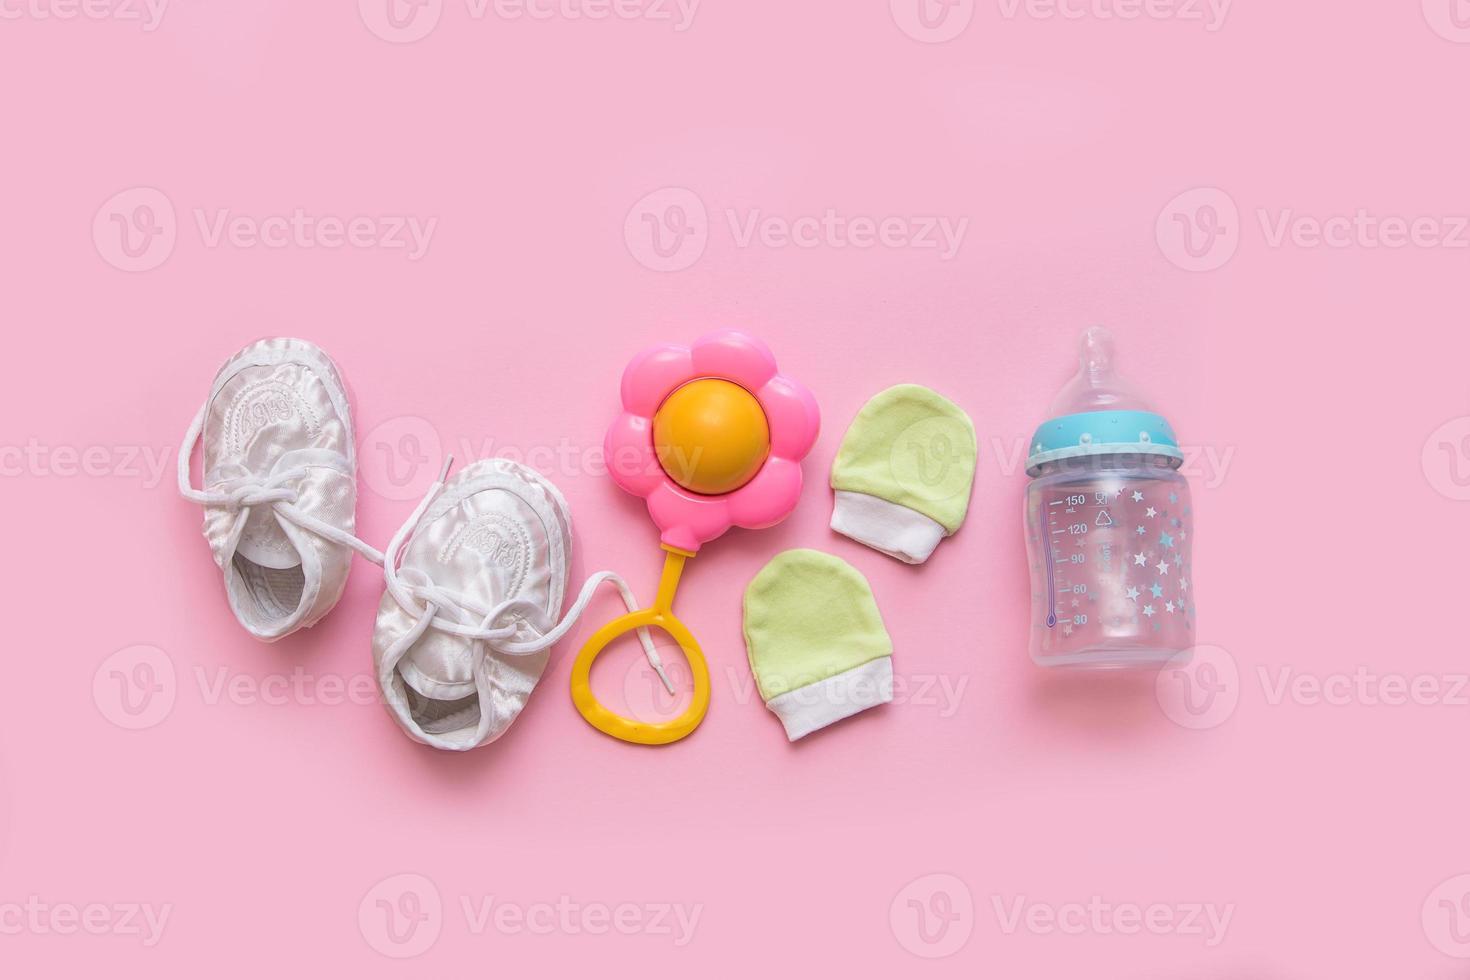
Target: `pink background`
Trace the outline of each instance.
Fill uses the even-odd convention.
[[[955,7],[948,43],[928,43],[910,4],[704,0],[686,31],[659,19],[508,19],[447,0],[431,34],[399,45],[373,34],[374,4],[175,0],[152,32],[126,20],[40,17],[68,0],[26,0],[0,22],[5,152],[0,250],[10,371],[0,392],[10,621],[0,728],[0,971],[255,975],[279,968],[354,977],[578,968],[665,973],[1163,977],[1466,976],[1470,931],[1463,634],[1470,440],[1463,242],[1470,49],[1445,4],[1237,3],[1216,31],[1197,19],[1103,18],[1104,1],[1072,2],[1073,20],[1004,2]],[[136,450],[172,456],[220,361],[251,338],[289,332],[322,344],[346,372],[364,445],[359,530],[381,546],[413,505],[390,487],[422,454],[566,449],[541,467],[567,492],[578,527],[574,577],[614,567],[649,598],[661,556],[642,506],[589,464],[616,409],[619,371],[637,349],[720,326],[749,328],[817,395],[825,417],[799,510],[777,530],[730,533],[689,567],[678,608],[710,655],[716,700],[696,735],[663,751],[615,743],[584,725],[565,692],[573,651],[617,606],[609,594],[557,653],[527,712],[502,741],[464,758],[411,744],[376,704],[288,693],[265,704],[248,686],[299,669],[308,693],[365,681],[380,575],[359,561],[339,608],[317,629],[262,647],[233,623],[192,507],[127,462]],[[1114,327],[1124,365],[1193,447],[1200,641],[1213,647],[1215,707],[1183,715],[1167,693],[1190,676],[1046,676],[1025,658],[1028,588],[1015,457],[1070,369],[1076,331],[1094,321]],[[912,696],[792,745],[746,685],[738,596],[769,556],[794,545],[836,552],[870,577]],[[974,417],[982,453],[969,523],[924,566],[910,569],[830,533],[826,471],[851,415],[876,390],[911,380],[951,395]],[[264,218],[299,208],[312,215],[438,218],[430,249],[416,261],[394,248],[208,245],[194,210]],[[726,212],[795,219],[833,209],[844,217],[969,219],[961,249],[740,246]],[[692,936],[473,931],[461,903],[700,906]],[[1056,909],[1096,897],[1109,904],[1234,906],[1222,943],[1197,935],[1003,928],[1017,899]],[[1322,218],[1434,218],[1445,242],[1395,248],[1271,240],[1282,213]],[[172,910],[156,946],[125,930],[58,936],[5,911],[33,900],[49,908],[143,902]],[[443,905],[418,960],[382,955],[376,897],[421,874]],[[662,273],[635,204],[689,203],[705,207],[706,249],[686,268]],[[111,214],[137,218],[140,186],[167,197],[150,270],[126,272]],[[163,689],[150,726],[128,731],[110,670],[143,659]],[[1373,680],[1331,700],[1275,691],[1281,675],[1327,684],[1362,667]],[[1193,257],[1169,229],[1209,226],[1214,246]],[[1394,706],[1385,676],[1439,693]],[[618,688],[616,659],[598,684]]]

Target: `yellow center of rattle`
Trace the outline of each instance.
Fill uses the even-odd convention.
[[[727,380],[708,378],[685,383],[668,396],[654,416],[654,446],[662,468],[679,486],[696,493],[714,495],[727,493],[741,487],[756,475],[770,451],[769,424],[757,399],[746,389]]]

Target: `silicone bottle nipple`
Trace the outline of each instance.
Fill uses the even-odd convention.
[[[1131,384],[1117,374],[1113,366],[1114,346],[1111,333],[1103,327],[1093,326],[1085,330],[1081,336],[1079,370],[1060,391],[1052,402],[1050,414],[1054,417],[1086,412],[1109,411],[1151,411],[1150,406]]]

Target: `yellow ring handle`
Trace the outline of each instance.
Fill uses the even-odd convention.
[[[627,742],[649,745],[669,744],[688,736],[701,723],[707,712],[710,699],[710,685],[707,663],[694,636],[671,611],[672,601],[687,553],[665,548],[668,552],[656,599],[652,607],[628,613],[605,625],[590,637],[579,652],[573,665],[570,684],[572,699],[584,719],[599,731]],[[693,695],[689,705],[679,717],[663,723],[642,722],[615,714],[598,701],[592,691],[590,677],[593,662],[614,639],[642,627],[658,627],[669,633],[679,645],[689,665],[693,683]]]

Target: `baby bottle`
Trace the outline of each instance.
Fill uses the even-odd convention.
[[[1082,333],[1079,370],[1052,402],[1049,419],[1036,430],[1027,464],[1025,523],[1032,584],[1031,658],[1041,666],[1091,668],[1157,665],[1194,645],[1195,604],[1190,568],[1193,544],[1192,512],[1187,482],[1177,471],[1184,459],[1171,427],[1114,370],[1112,336],[1096,326]]]

